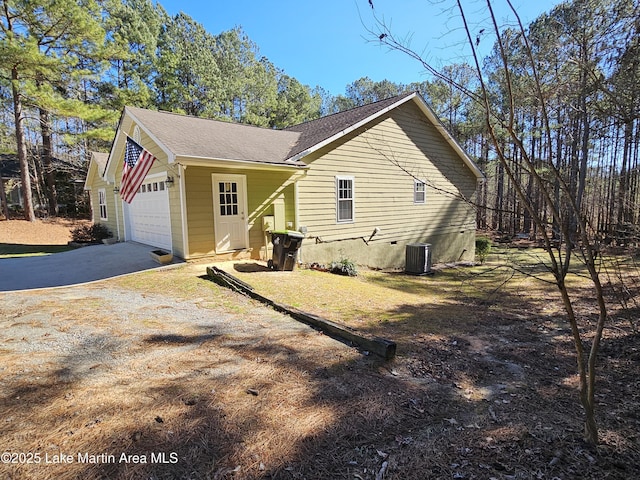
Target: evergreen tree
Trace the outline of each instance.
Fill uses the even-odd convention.
[[[126,105],[148,108],[154,105],[153,84],[156,73],[158,39],[162,25],[162,19],[167,17],[161,6],[155,7],[150,0],[107,0],[106,5],[105,30],[113,48],[111,66],[103,80],[99,85],[101,102],[105,107],[120,111]]]
[[[0,24],[0,55],[4,60],[0,66],[3,75],[11,80],[17,152],[20,165],[25,218],[31,221],[35,219],[28,160],[25,127],[26,108],[33,106],[39,109],[44,150],[43,157],[50,194],[50,206],[55,212],[55,191],[51,166],[52,134],[50,113],[57,110],[74,110],[74,102],[68,102],[64,95],[65,83],[70,79],[79,77],[85,72],[77,67],[81,58],[90,58],[97,54],[104,42],[104,33],[100,25],[100,8],[94,0],[71,1],[67,0],[3,0]]]
[[[221,74],[214,56],[215,38],[205,30],[203,26],[184,13],[180,13],[171,18],[165,14],[158,41],[158,54],[155,84],[157,106],[162,109],[198,116],[215,114],[221,91]]]

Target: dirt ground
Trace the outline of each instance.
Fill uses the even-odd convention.
[[[0,243],[32,245],[44,244],[51,245],[65,245],[72,239],[71,235],[71,231],[75,226],[86,222],[87,221],[60,219],[50,219],[46,220],[37,220],[33,222],[29,222],[22,220],[0,220]]]
[[[541,288],[523,284],[516,293],[501,292],[490,297],[472,294],[465,276],[448,269],[431,277],[411,277],[372,272],[350,279],[319,272],[295,271],[296,277],[274,272],[235,272],[243,280],[267,287],[274,297],[292,294],[299,304],[337,321],[341,318],[362,331],[398,341],[398,356],[388,363],[331,339],[203,278],[206,264],[193,263],[171,271],[144,273],[85,286],[16,294],[0,294],[0,450],[6,451],[0,464],[0,477],[14,479],[271,479],[633,479],[640,470],[640,345],[628,319],[614,314],[601,348],[597,396],[601,443],[596,449],[582,442],[582,413],[578,401],[572,340],[554,296]],[[586,291],[579,312],[588,330],[591,304]],[[318,285],[327,286],[332,294],[315,298]],[[54,236],[44,232],[36,244]]]

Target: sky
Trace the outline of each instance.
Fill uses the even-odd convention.
[[[333,95],[344,94],[347,85],[362,77],[368,77],[375,81],[387,80],[405,84],[430,80],[423,66],[416,60],[382,45],[368,30],[378,31],[368,0],[324,0],[320,1],[298,0],[158,0],[169,14],[174,15],[181,11],[203,25],[208,32],[214,35],[238,26],[258,45],[260,53],[288,75],[311,87],[320,86]],[[469,61],[464,31],[453,1],[446,0],[371,0],[374,4],[377,17],[390,26],[396,37],[408,40],[411,47],[438,68],[456,62]],[[474,37],[484,29],[480,42],[480,50],[483,55],[489,53],[494,40],[487,33],[491,31],[485,0],[467,0],[462,3]],[[550,11],[561,0],[511,0],[525,27],[542,13]],[[503,25],[514,25],[515,19],[505,0],[493,1],[496,18]]]

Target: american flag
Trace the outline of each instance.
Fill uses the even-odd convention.
[[[155,160],[154,156],[130,138],[127,137],[120,193],[122,200],[130,204],[133,200],[149,170]]]

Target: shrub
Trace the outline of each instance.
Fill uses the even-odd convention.
[[[81,243],[99,243],[104,239],[112,237],[113,235],[105,225],[98,223],[94,224],[88,225],[81,225],[73,229],[71,233],[73,241]]]
[[[491,251],[492,243],[491,245],[491,240],[485,237],[478,237],[475,242],[475,253],[481,264],[484,262]]]
[[[357,269],[355,264],[351,261],[344,258],[340,260],[332,262],[329,266],[328,270],[332,273],[341,275],[352,276],[357,276]]]

